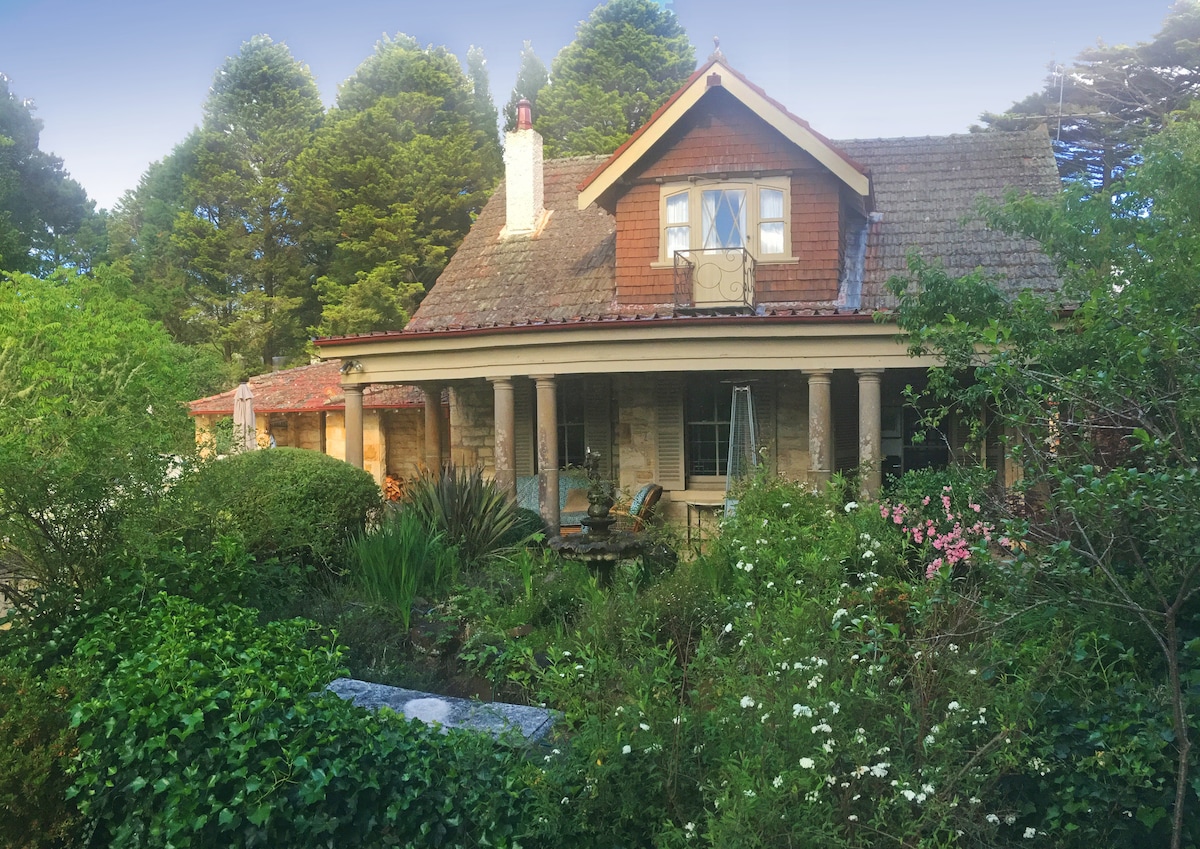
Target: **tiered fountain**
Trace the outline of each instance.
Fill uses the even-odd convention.
[[[587,448],[584,465],[589,480],[587,516],[580,521],[584,529],[580,534],[559,535],[550,539],[548,543],[551,548],[567,558],[584,562],[596,575],[601,586],[611,586],[614,568],[620,561],[634,558],[643,554],[643,544],[637,535],[624,531],[612,531],[611,526],[618,520],[610,513],[616,497],[613,482],[602,478],[599,467],[600,454]]]

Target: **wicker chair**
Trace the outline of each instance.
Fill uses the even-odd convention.
[[[636,533],[642,531],[653,517],[655,508],[663,493],[663,487],[654,483],[648,483],[639,490],[632,498],[627,510],[614,509],[612,512],[617,515],[629,517],[630,522],[630,530]]]

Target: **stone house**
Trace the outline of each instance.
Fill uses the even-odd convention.
[[[990,230],[970,217],[980,195],[998,200],[1007,189],[1051,195],[1060,185],[1045,131],[831,142],[715,55],[613,156],[545,160],[526,108],[506,142],[506,177],[406,329],[317,340],[322,355],[342,359],[347,461],[367,463],[370,398],[382,386],[418,386],[427,400],[448,389],[449,428],[424,428],[426,460],[481,466],[513,492],[519,477],[538,475],[546,521],[558,523],[558,469],[581,463],[586,446],[602,451],[606,471],[627,493],[652,480],[665,488],[662,504],[677,520],[722,501],[733,386],[750,386],[762,452],[776,472],[820,484],[839,470],[860,470],[863,490],[875,494],[885,474],[945,461],[957,447],[952,433],[941,446],[914,443],[914,416],[904,410],[902,387],[921,382],[927,363],[909,358],[893,324],[873,318],[892,304],[884,283],[904,270],[912,248],[957,275],[980,267],[1014,289],[1053,290],[1058,282],[1039,246]],[[983,460],[1000,465],[1002,453],[993,445]]]
[[[341,383],[342,361],[333,359],[252,377],[249,381],[254,397],[257,437],[260,449],[271,445],[316,450],[346,460],[345,401]],[[361,417],[362,455],[357,464],[371,473],[382,486],[387,477],[403,480],[418,475],[425,461],[425,397],[419,389],[403,385],[377,384],[363,392]],[[235,389],[190,402],[189,413],[195,421],[197,443],[203,453],[218,449],[218,420],[232,418]],[[449,421],[440,396],[432,407],[434,426],[446,431]]]

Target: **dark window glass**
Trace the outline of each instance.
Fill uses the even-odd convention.
[[[728,444],[730,432],[730,415],[732,396],[732,385],[712,376],[699,376],[689,381],[686,394],[685,409],[685,445],[687,474],[693,476],[718,476],[726,474],[728,459]]]
[[[585,459],[586,444],[585,439],[585,402],[584,385],[582,380],[569,380],[559,382],[556,393],[557,401],[558,450],[560,468],[575,467],[582,467]]]

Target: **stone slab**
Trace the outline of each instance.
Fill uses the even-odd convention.
[[[554,723],[555,713],[549,709],[503,703],[485,703],[461,698],[444,696],[347,678],[338,678],[326,688],[344,699],[362,707],[376,710],[385,706],[408,718],[441,726],[444,731],[449,728],[472,730],[498,737],[507,732],[517,732],[530,742],[540,741],[548,734]]]

